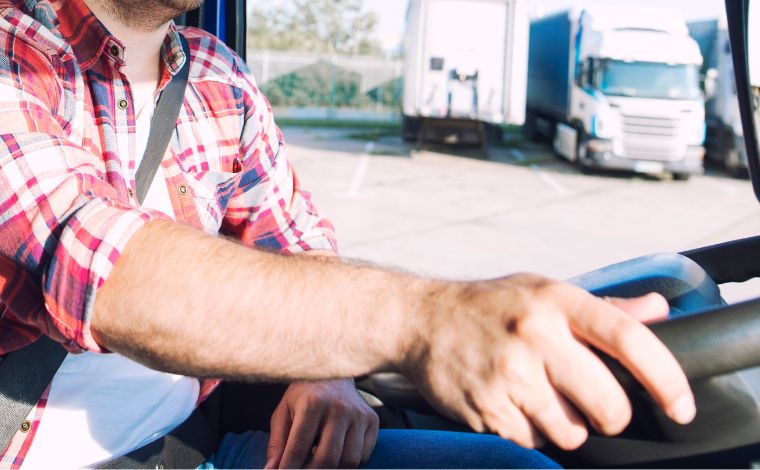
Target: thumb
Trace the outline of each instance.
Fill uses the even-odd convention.
[[[285,449],[292,424],[289,411],[285,409],[278,408],[272,416],[270,424],[270,436],[267,451],[267,460],[264,469],[274,469],[279,467]]]
[[[670,310],[667,300],[661,295],[656,293],[652,293],[645,296],[628,299],[614,298],[606,298],[607,301],[643,323],[650,323],[666,319]]]

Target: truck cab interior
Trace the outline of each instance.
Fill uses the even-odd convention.
[[[657,410],[632,377],[610,359],[606,360],[628,392],[635,407],[633,422],[622,435],[615,437],[592,436],[580,450],[570,453],[549,447],[542,450],[563,465],[573,467],[749,467],[760,460],[760,403],[737,372],[760,365],[760,298],[731,306],[721,298],[720,284],[744,282],[760,276],[760,236],[679,253],[668,253],[638,258],[574,278],[572,282],[598,295],[626,297],[657,291],[669,300],[672,314],[669,320],[651,326],[684,367],[696,394],[699,412],[696,421],[687,427],[673,424]],[[751,43],[749,36],[760,29],[760,0],[754,0],[755,17],[750,17],[750,0],[726,0],[732,51],[749,166],[755,191],[760,201],[760,149],[757,132],[760,127],[760,73],[750,76],[751,71],[760,72],[760,44]],[[359,383],[364,390],[380,399],[384,425],[421,428],[461,429],[461,425],[450,422],[436,413],[403,377],[391,374],[361,378]],[[246,45],[246,0],[207,0],[201,8],[178,19],[179,24],[199,26],[217,35],[244,57]]]

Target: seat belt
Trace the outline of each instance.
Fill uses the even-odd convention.
[[[143,203],[165,154],[172,136],[176,128],[176,124],[184,99],[189,73],[189,66],[190,60],[189,47],[184,37],[178,34],[186,59],[182,67],[160,94],[151,122],[150,132],[145,153],[136,174],[136,194],[139,204]]]
[[[32,344],[22,349],[8,354],[0,363],[0,449],[5,450],[18,430],[28,431],[31,423],[24,421],[38,401],[60,367],[67,354],[62,345],[45,336],[43,336]],[[154,179],[172,136],[183,102],[189,74],[190,54],[189,47],[184,37],[178,34],[186,59],[181,69],[175,74],[159,96],[151,122],[150,132],[145,153],[136,174],[136,191],[138,202],[142,204]]]

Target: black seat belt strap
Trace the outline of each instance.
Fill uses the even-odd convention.
[[[43,336],[31,345],[8,354],[0,363],[0,451],[5,451],[18,430],[28,431],[29,424],[24,421],[39,400],[46,387],[51,383],[67,354],[66,350],[57,342]],[[189,74],[190,53],[188,43],[180,33],[179,37],[185,57],[185,61],[182,67],[175,75],[160,94],[153,116],[146,151],[136,175],[137,200],[142,204],[159,167],[175,129],[178,116],[183,102]]]
[[[176,123],[183,103],[189,74],[189,47],[184,37],[180,33],[179,37],[186,59],[182,67],[175,75],[160,94],[151,122],[150,134],[148,140],[146,150],[136,174],[136,194],[138,202],[142,204],[149,190],[165,154],[176,127]]]

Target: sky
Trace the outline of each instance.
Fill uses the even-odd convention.
[[[612,4],[624,4],[666,6],[675,7],[681,9],[688,20],[714,18],[720,16],[724,10],[724,0],[587,0],[583,1],[565,0],[527,0],[529,11],[532,16],[537,16],[568,8],[575,5],[599,3]],[[365,0],[365,8],[376,13],[380,20],[378,27],[378,38],[385,49],[389,51],[394,50],[399,47],[404,30],[406,12],[408,0]],[[268,4],[283,2],[288,0],[248,0],[253,3]]]

